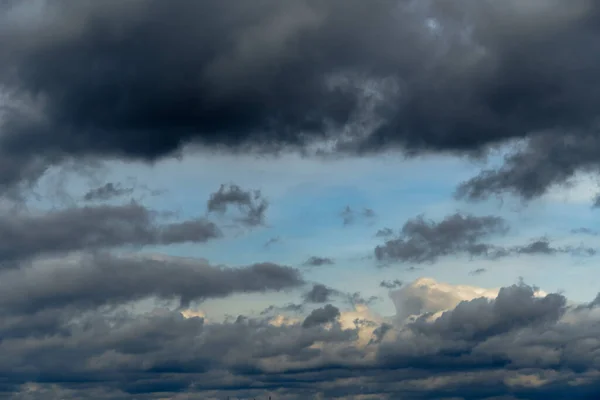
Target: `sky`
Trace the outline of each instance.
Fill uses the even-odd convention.
[[[596,267],[600,259],[600,138],[597,125],[600,91],[593,83],[600,72],[600,5],[589,0],[443,0],[262,0],[253,2],[172,0],[93,1],[25,0],[0,3],[0,399],[393,399],[596,399],[600,390],[599,340],[600,304]]]

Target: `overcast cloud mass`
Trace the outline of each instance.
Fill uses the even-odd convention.
[[[600,2],[593,0],[130,0],[24,0],[0,2],[0,399],[299,399],[389,400],[598,399],[600,391],[600,290],[595,269],[599,243],[600,165]]]

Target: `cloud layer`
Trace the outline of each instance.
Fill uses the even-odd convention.
[[[592,0],[574,0],[567,6],[559,2],[416,1],[330,1],[326,3],[303,0],[285,3],[269,0],[237,7],[214,0],[197,3],[182,0],[166,5],[156,0],[131,2],[83,2],[75,8],[61,2],[23,2],[4,5],[1,16],[0,85],[6,95],[0,139],[3,163],[0,183],[8,186],[35,179],[49,166],[73,157],[100,156],[152,161],[178,152],[186,143],[197,143],[217,150],[275,152],[286,148],[307,151],[318,141],[339,154],[360,154],[398,150],[408,153],[445,152],[480,154],[494,145],[517,139],[526,141],[499,169],[491,169],[462,186],[458,195],[474,199],[509,190],[527,198],[538,196],[554,184],[563,183],[579,170],[597,170],[595,130],[600,93],[590,83],[598,73],[599,6]]]
[[[180,312],[164,309],[141,315],[108,312],[89,314],[80,310],[78,314],[37,313],[26,322],[40,329],[38,334],[17,335],[24,321],[17,316],[5,318],[0,326],[4,339],[0,345],[3,353],[0,368],[4,377],[3,390],[15,390],[23,396],[74,396],[78,398],[154,398],[154,394],[176,398],[215,398],[223,394],[238,398],[270,395],[275,398],[298,399],[314,396],[325,398],[396,398],[401,394],[413,399],[469,398],[490,399],[510,394],[515,398],[548,398],[559,393],[570,398],[587,398],[597,391],[598,366],[594,358],[599,314],[593,302],[589,307],[571,307],[561,294],[544,294],[525,284],[512,285],[494,292],[473,288],[469,294],[462,288],[422,280],[409,285],[413,292],[404,290],[404,299],[419,298],[429,303],[429,311],[408,319],[386,322],[363,307],[347,312],[329,304],[313,311],[304,320],[284,319],[278,317],[240,318],[233,322],[211,323],[200,317],[184,317]],[[33,379],[47,383],[28,384]],[[446,301],[438,295],[445,291]],[[47,330],[52,322],[56,330]]]

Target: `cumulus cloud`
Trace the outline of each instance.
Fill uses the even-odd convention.
[[[304,328],[308,328],[331,322],[333,322],[336,318],[340,316],[340,312],[338,308],[330,304],[325,305],[327,306],[313,310],[305,319],[302,325]]]
[[[431,313],[433,314],[456,307],[462,301],[469,301],[478,298],[495,298],[498,293],[498,289],[485,289],[471,286],[463,285],[456,286],[438,282],[431,278],[419,278],[410,284],[389,293],[389,295],[393,302],[396,308],[396,314],[401,321],[411,316],[417,316],[422,314]]]
[[[347,311],[329,304],[312,311],[303,319],[266,315],[257,318],[245,317],[223,322],[209,322],[202,316],[169,309],[157,309],[151,312],[88,312],[53,314],[50,309],[19,320],[19,313],[1,319],[0,330],[2,334],[0,368],[3,378],[2,393],[18,396],[57,396],[63,398],[124,398],[133,396],[143,399],[160,397],[204,399],[227,395],[236,398],[268,396],[297,400],[308,397],[349,399],[364,398],[385,398],[443,399],[462,398],[498,399],[510,392],[516,398],[551,398],[557,392],[573,398],[590,398],[598,389],[599,367],[594,357],[598,344],[600,311],[593,302],[585,307],[570,307],[562,295],[545,293],[523,283],[495,290],[443,284],[429,279],[422,279],[405,286],[405,296],[418,295],[428,307],[421,308],[413,318],[388,320],[375,314],[363,305]],[[429,290],[409,293],[406,288],[418,290],[424,286]],[[56,330],[43,330],[52,321]]]

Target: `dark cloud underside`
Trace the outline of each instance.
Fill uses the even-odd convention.
[[[571,308],[560,294],[539,295],[531,286],[520,284],[502,289],[496,300],[478,299],[461,302],[435,320],[425,316],[405,324],[375,323],[369,320],[357,321],[354,328],[342,328],[340,310],[329,304],[312,312],[303,322],[273,326],[271,318],[238,318],[235,322],[213,323],[197,317],[186,319],[176,311],[158,310],[144,315],[100,313],[58,314],[48,310],[20,319],[17,314],[0,319],[1,349],[0,369],[3,379],[0,394],[19,398],[49,398],[128,398],[153,399],[159,397],[203,399],[229,395],[235,398],[270,396],[295,400],[311,397],[350,399],[370,395],[378,399],[498,399],[510,392],[515,398],[538,399],[551,398],[590,399],[599,390],[597,376],[600,367],[595,358],[599,323],[595,306]],[[356,346],[359,329],[373,328],[373,337],[366,346]],[[29,323],[26,335],[18,332]],[[75,297],[86,298],[82,290]]]
[[[115,305],[152,297],[175,300],[187,305],[194,300],[202,301],[208,298],[223,297],[234,293],[257,292],[294,288],[303,284],[300,273],[295,269],[270,263],[261,263],[242,268],[222,268],[192,259],[182,259],[166,257],[159,259],[142,256],[120,257],[105,254],[67,260],[56,261],[34,270],[11,271],[3,275],[2,283],[0,312],[7,311],[35,312],[43,309],[62,308],[94,309],[104,305]]]
[[[551,184],[563,182],[579,169],[597,169],[597,140],[595,131],[600,92],[592,82],[600,71],[600,5],[590,0],[531,2],[491,2],[474,0],[388,1],[334,0],[325,2],[264,0],[235,6],[223,1],[151,0],[124,2],[112,0],[100,3],[85,1],[74,7],[66,2],[18,2],[21,12],[0,9],[0,84],[11,100],[5,105],[0,143],[1,160],[0,183],[6,186],[36,178],[50,165],[70,157],[93,155],[152,161],[178,152],[184,144],[192,142],[227,151],[302,149],[316,140],[336,139],[335,152],[362,154],[398,149],[413,154],[424,152],[454,152],[479,153],[492,145],[512,139],[531,139],[523,150],[508,158],[505,165],[466,184],[459,193],[472,199],[508,189],[526,197],[538,196]]]
[[[0,243],[0,261],[9,262],[27,259],[42,255],[57,254],[83,250],[96,250],[124,246],[164,245],[189,242],[201,243],[221,236],[221,231],[214,223],[203,219],[188,220],[182,222],[160,223],[155,213],[139,204],[133,203],[126,205],[71,208],[38,215],[28,214],[0,214],[0,234],[3,239]]]

